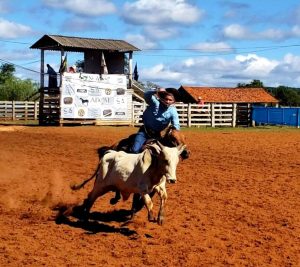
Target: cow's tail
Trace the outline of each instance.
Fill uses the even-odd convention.
[[[97,150],[100,161],[106,153],[110,150],[112,150],[115,148],[111,146],[103,146],[97,149]]]
[[[82,183],[78,184],[74,184],[70,185],[70,188],[75,191],[76,190],[78,190],[82,188],[87,183],[95,177],[100,167],[100,164],[98,164],[97,168],[93,175],[89,178],[83,181]]]

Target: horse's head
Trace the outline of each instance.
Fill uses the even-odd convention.
[[[183,133],[172,126],[170,126],[167,130],[161,141],[163,145],[170,147],[175,147],[181,145],[186,145],[185,138],[184,134]],[[189,158],[190,152],[189,150],[185,148],[180,155],[182,159],[186,159]]]

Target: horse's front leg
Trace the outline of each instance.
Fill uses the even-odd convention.
[[[121,198],[121,195],[119,190],[116,190],[115,192],[115,196],[114,197],[110,199],[110,203],[111,205],[115,205]]]
[[[158,194],[160,198],[160,207],[158,215],[157,222],[160,225],[162,225],[164,220],[165,214],[165,204],[167,199],[166,184],[165,179],[164,181],[154,188],[154,189]]]

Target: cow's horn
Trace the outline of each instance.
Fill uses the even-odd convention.
[[[157,143],[158,145],[162,150],[164,146],[162,144],[162,142],[161,144],[158,140]]]

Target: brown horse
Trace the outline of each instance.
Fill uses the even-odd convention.
[[[185,138],[184,134],[180,131],[175,129],[173,126],[169,126],[162,134],[160,138],[158,140],[153,138],[147,140],[144,146],[149,143],[153,142],[155,140],[159,141],[159,142],[165,146],[170,147],[175,147],[179,145],[186,145]],[[98,152],[100,159],[103,157],[104,153],[109,150],[124,151],[128,153],[130,153],[135,139],[136,134],[132,134],[127,138],[123,139],[116,143],[111,146],[105,146],[98,148]],[[188,149],[184,149],[180,156],[181,156],[182,159],[186,159],[190,156],[190,152]]]
[[[158,141],[165,146],[171,147],[175,147],[179,145],[186,145],[185,141],[185,137],[182,131],[176,130],[173,126],[169,126],[162,134]],[[116,143],[111,146],[104,146],[99,148],[98,151],[100,161],[103,156],[108,150],[124,151],[130,154],[135,138],[136,134],[133,134],[126,138]],[[144,202],[140,198],[139,194],[134,194],[132,208],[132,216],[144,206]],[[110,201],[111,204],[114,205],[120,200],[121,196],[119,191],[116,191],[114,197]],[[190,152],[186,147],[179,156],[184,160],[189,158]],[[143,147],[151,142],[156,141],[156,139],[152,138],[147,140]],[[151,199],[156,192],[153,191],[150,195]]]

